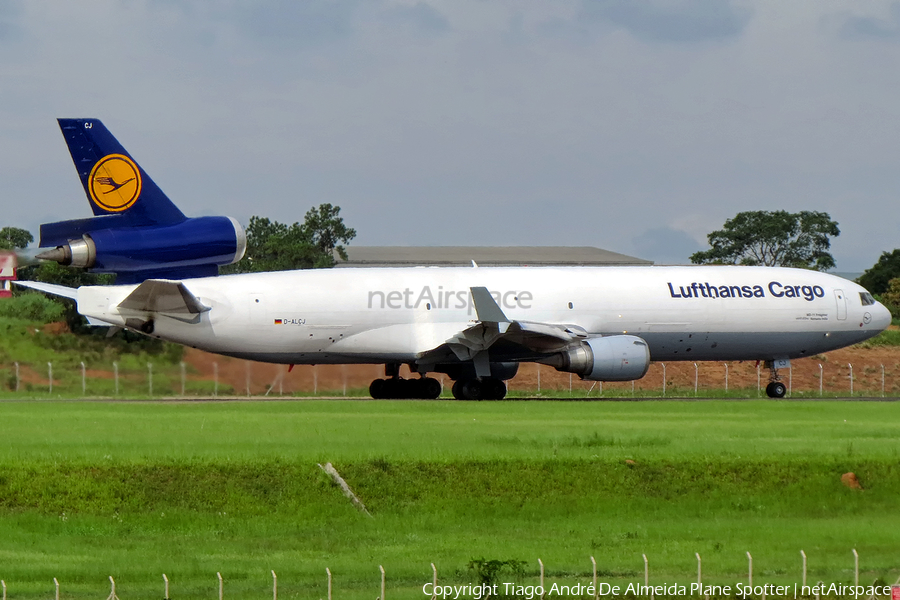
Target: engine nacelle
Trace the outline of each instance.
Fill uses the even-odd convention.
[[[92,228],[76,239],[60,240],[55,248],[37,256],[42,259],[101,272],[124,274],[146,272],[184,271],[184,276],[216,275],[218,266],[235,263],[242,258],[246,249],[246,235],[240,224],[230,217],[200,217],[187,219],[174,225],[161,226]],[[66,225],[60,222],[57,227]]]
[[[605,337],[592,338],[571,345],[562,352],[545,362],[561,371],[576,373],[583,379],[597,381],[629,381],[642,378],[647,372],[650,362],[649,346],[642,338],[629,335],[616,335]]]

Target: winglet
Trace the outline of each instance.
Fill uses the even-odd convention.
[[[478,320],[482,322],[495,323],[511,323],[486,287],[472,287],[470,290],[475,307]]]

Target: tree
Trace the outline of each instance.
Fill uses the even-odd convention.
[[[891,253],[883,252],[876,264],[864,272],[857,280],[858,283],[874,294],[884,294],[889,288],[891,280],[900,277],[900,249],[894,249]]]
[[[0,229],[0,249],[5,249],[10,250],[26,248],[34,239],[31,233],[24,229],[13,227],[4,227]]]
[[[880,300],[891,312],[893,317],[896,318],[900,312],[900,278],[894,278],[889,281],[887,289],[880,295]]]
[[[830,252],[830,238],[840,235],[837,222],[833,221],[827,213],[815,211],[802,211],[798,213],[790,213],[786,211],[749,211],[740,213],[725,222],[723,229],[712,232],[707,236],[711,249],[691,254],[691,261],[696,264],[733,264],[798,267],[823,271],[835,267],[835,261]]]
[[[334,265],[333,253],[336,249],[338,254],[343,260],[347,260],[347,254],[341,243],[349,243],[356,235],[355,229],[346,227],[339,215],[340,207],[333,206],[329,203],[325,203],[310,209],[305,215],[303,227],[318,250],[321,258],[325,258],[324,263],[316,266],[330,267]]]
[[[356,234],[355,230],[346,226],[339,214],[340,208],[327,203],[310,209],[306,214],[303,223],[288,225],[262,217],[252,216],[246,230],[247,240],[247,250],[243,259],[236,264],[223,268],[221,273],[238,273],[283,270],[305,268],[325,268],[334,266],[334,250],[346,260],[346,252],[341,244],[349,243]]]

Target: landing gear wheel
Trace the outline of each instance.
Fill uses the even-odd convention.
[[[505,397],[507,390],[505,382],[496,378],[485,378],[481,379],[462,379],[458,380],[453,384],[452,391],[454,398],[461,400],[500,400]]]
[[[140,325],[140,330],[144,333],[148,335],[153,334],[155,327],[153,320],[148,320]]]
[[[782,382],[778,381],[773,381],[767,385],[766,390],[767,396],[771,398],[783,398],[786,394],[787,388]]]
[[[480,381],[476,379],[462,379],[455,382],[452,389],[454,397],[460,400],[478,400],[482,399],[482,385]]]
[[[496,378],[487,378],[482,381],[482,399],[491,400],[502,400],[505,396],[507,392],[507,387],[504,381]]]
[[[374,399],[386,399],[387,397],[385,394],[385,379],[376,379],[369,385],[369,390],[370,396]]]
[[[370,384],[369,393],[373,399],[436,399],[441,395],[442,387],[438,380],[428,377],[420,379],[403,379],[399,378],[377,379]]]
[[[442,390],[442,384],[436,379],[427,377],[421,380],[422,398],[429,399],[436,399],[440,397]]]

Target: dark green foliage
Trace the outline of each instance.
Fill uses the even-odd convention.
[[[26,292],[16,295],[12,298],[0,301],[0,317],[12,318],[39,324],[49,323],[61,320],[65,312],[64,306],[40,293]]]
[[[9,250],[26,248],[33,240],[31,233],[24,229],[13,227],[4,227],[0,229],[0,249],[5,249]]]
[[[514,576],[517,580],[523,576],[526,563],[525,561],[512,559],[502,560],[480,558],[470,560],[468,564],[468,568],[474,575],[476,584],[488,585],[491,586],[499,582],[500,573],[507,572]]]
[[[900,331],[889,329],[884,331],[883,331],[876,336],[856,345],[857,347],[868,348],[872,348],[882,346],[900,346]]]
[[[303,227],[310,237],[312,243],[319,253],[321,264],[313,265],[316,267],[333,266],[333,250],[337,250],[338,254],[344,260],[348,259],[346,253],[341,243],[347,243],[357,235],[355,229],[349,228],[344,225],[343,220],[339,215],[341,207],[333,206],[327,202],[311,209],[305,215]]]
[[[221,269],[222,274],[284,270],[306,268],[325,268],[334,266],[334,250],[343,258],[347,256],[342,245],[350,242],[356,235],[356,231],[345,226],[338,207],[326,203],[308,210],[302,224],[297,222],[289,225],[256,216],[251,217],[247,230],[247,250],[243,259],[234,265],[230,265]]]
[[[835,266],[835,262],[829,251],[831,238],[840,234],[837,222],[831,220],[828,213],[815,211],[802,211],[798,213],[789,213],[785,211],[749,211],[740,213],[725,222],[723,229],[712,232],[707,236],[711,249],[692,254],[691,261],[696,264],[732,264],[794,267],[827,270]]]
[[[34,237],[27,230],[16,227],[4,227],[0,229],[0,249],[9,250],[15,250],[20,248],[24,248],[34,241]]]
[[[54,262],[44,262],[39,265],[21,269],[18,274],[20,279],[24,280],[37,281],[73,288],[94,285],[112,285],[115,280],[115,275],[109,274],[95,274],[82,269],[67,267]],[[77,333],[92,333],[95,329],[88,326],[85,318],[78,314],[74,300],[58,297],[47,298],[49,302],[57,304],[61,309],[60,315],[44,322],[49,322],[59,320],[65,320],[70,331]],[[30,294],[32,292],[19,292]]]
[[[883,294],[888,291],[890,285],[890,281],[900,277],[900,249],[895,249],[891,252],[883,252],[876,263],[862,274],[856,281],[873,294]]]
[[[171,365],[179,363],[183,357],[184,347],[178,344],[167,342],[128,331],[121,331],[111,338],[107,338],[108,327],[86,327],[82,335],[75,335],[63,333],[50,335],[44,334],[34,336],[33,343],[40,348],[51,350],[62,355],[69,355],[81,357],[88,362],[109,363],[124,355],[133,355],[144,354],[154,357],[157,362]]]
[[[61,265],[55,262],[42,262],[39,266],[28,269],[22,279],[50,283],[67,287],[76,288],[83,286],[104,285],[112,285],[115,281],[115,274],[98,274],[89,272],[83,269],[74,268]]]

